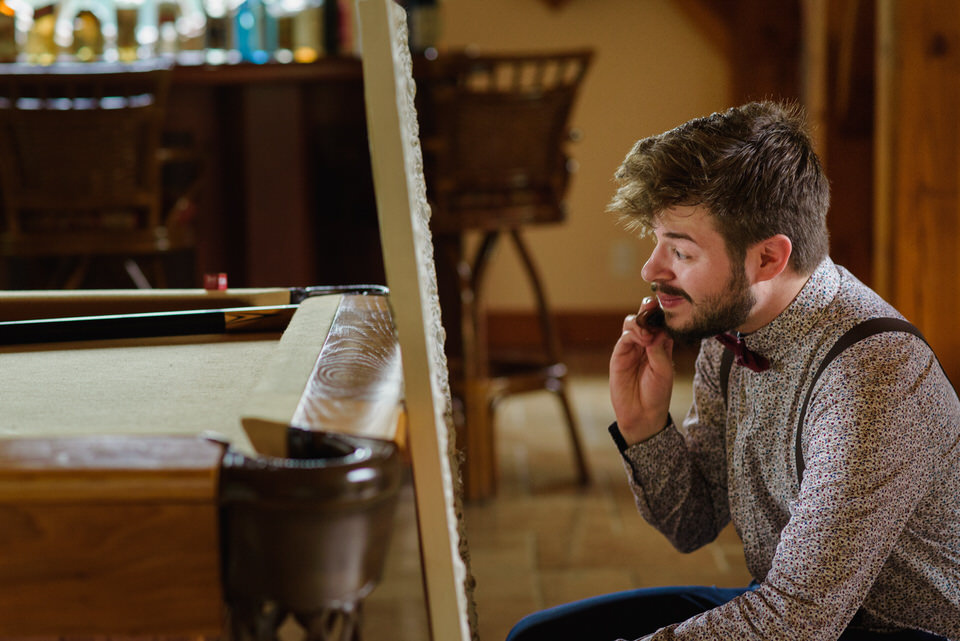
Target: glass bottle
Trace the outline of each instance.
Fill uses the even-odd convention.
[[[341,39],[341,32],[342,26],[339,0],[325,0],[323,8],[323,30],[322,37],[324,54],[330,56],[335,56],[340,53]]]
[[[235,63],[239,61],[239,55],[236,48],[236,40],[233,24],[233,16],[237,3],[232,0],[203,0],[206,17],[205,44],[206,62],[213,64]]]
[[[123,62],[131,62],[142,56],[138,34],[140,26],[140,13],[141,1],[117,0],[116,5],[117,33],[117,49],[118,59]],[[148,54],[142,57],[149,57]]]
[[[439,39],[440,29],[440,11],[438,0],[409,0],[407,4],[407,11],[409,35],[409,45],[412,52],[420,53],[435,48]]]
[[[177,28],[177,23],[180,14],[178,4],[171,2],[159,2],[157,6],[157,52],[162,57],[175,58],[180,51],[180,40]]]
[[[200,0],[176,0],[179,10],[179,15],[176,21],[176,27],[179,39],[179,53],[178,58],[179,62],[185,64],[198,64],[203,62],[205,43],[205,34],[207,23],[206,15]]]
[[[54,25],[54,40],[61,58],[83,61],[102,60],[117,61],[117,24],[116,9],[112,0],[65,0],[59,8]]]
[[[54,32],[58,8],[56,2],[41,2],[31,8],[29,18],[25,18],[24,24],[25,34],[21,57],[29,64],[37,64],[48,65],[54,63],[57,57],[57,46],[54,40]]]
[[[274,60],[281,63],[291,63],[294,58],[294,41],[293,37],[295,16],[305,8],[304,0],[263,0],[265,4],[265,15],[270,22],[270,27],[266,30],[265,45],[266,49],[271,52]]]
[[[33,26],[33,18],[34,8],[28,0],[1,0],[4,7],[3,15],[12,19],[13,31],[14,62],[25,62],[27,58],[27,48],[28,38]]]
[[[18,51],[16,31],[16,10],[4,0],[0,0],[0,62],[7,63],[16,62]]]
[[[138,57],[147,58],[159,55],[176,58],[178,62],[188,64],[199,64],[205,61],[205,55],[207,18],[201,0],[120,0],[124,2],[141,2],[136,32],[139,53]]]
[[[258,64],[266,63],[270,57],[266,49],[265,37],[266,13],[262,0],[242,0],[234,12],[234,30],[236,41],[236,47],[242,60]]]
[[[315,61],[324,54],[323,36],[324,32],[324,0],[307,0],[302,9],[293,16],[291,37],[292,41],[293,58],[296,63],[310,63]]]

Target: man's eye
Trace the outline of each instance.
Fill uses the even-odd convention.
[[[674,249],[673,251],[676,257],[680,260],[685,260],[690,257],[677,249]]]

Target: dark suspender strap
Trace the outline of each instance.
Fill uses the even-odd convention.
[[[727,393],[729,385],[729,375],[732,365],[734,357],[733,352],[730,350],[725,348],[722,355],[719,372],[719,380],[721,391],[721,395],[727,403]]]
[[[807,407],[818,379],[830,363],[843,351],[852,345],[874,334],[892,331],[897,331],[910,333],[926,341],[919,329],[905,320],[894,318],[874,318],[862,322],[856,325],[840,337],[824,358],[812,379],[801,407],[797,424],[795,446],[796,465],[798,484],[802,482],[802,478],[805,465],[802,453],[801,437]]]

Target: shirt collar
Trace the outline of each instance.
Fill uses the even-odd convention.
[[[796,352],[798,338],[807,334],[819,321],[825,309],[838,294],[841,282],[840,272],[830,257],[826,257],[818,266],[791,304],[772,321],[758,330],[744,337],[749,348],[767,357],[774,366],[783,358]]]

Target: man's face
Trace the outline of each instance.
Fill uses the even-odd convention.
[[[732,264],[724,239],[716,228],[713,217],[702,207],[677,206],[664,211],[654,228],[657,245],[640,273],[650,283],[665,313],[667,330],[674,339],[681,342],[693,342],[722,332],[731,331],[744,324],[756,301],[749,287],[743,264]]]

